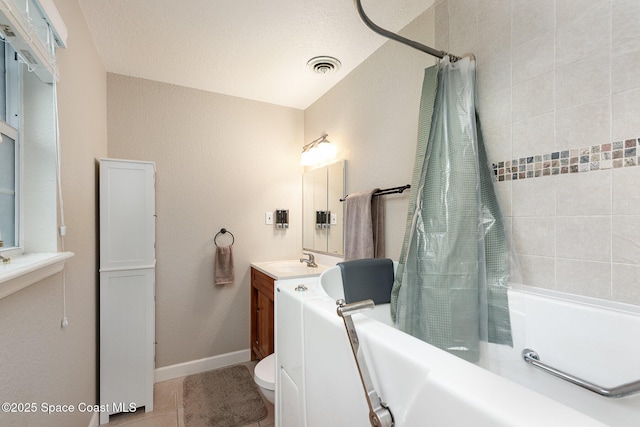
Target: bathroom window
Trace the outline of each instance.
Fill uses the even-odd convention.
[[[0,53],[3,59],[0,63],[0,240],[3,241],[4,247],[0,249],[4,251],[17,248],[20,244],[19,238],[20,224],[20,176],[21,170],[20,163],[21,155],[18,127],[19,123],[18,109],[19,101],[19,66],[15,52],[8,43],[0,42]]]
[[[16,171],[19,169],[17,151],[19,151],[15,139],[8,136],[4,130],[0,130],[0,135],[1,139],[0,144],[0,239],[3,243],[3,248],[11,248],[17,246],[19,242],[16,236],[16,231],[20,229],[17,219],[19,218],[18,211],[19,206],[17,188],[18,177]],[[0,129],[7,127],[3,121],[0,125]]]
[[[56,49],[66,46],[67,30],[52,0],[2,0],[6,7],[0,7],[0,236],[5,244],[0,250],[3,261],[0,265],[0,299],[5,297],[62,270],[65,261],[74,255],[69,252],[58,252],[62,248],[58,234],[58,197],[57,186],[60,181],[57,172],[58,144],[56,86],[59,76],[56,64]]]

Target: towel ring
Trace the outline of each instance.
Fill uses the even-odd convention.
[[[223,228],[215,235],[214,239],[214,243],[217,247],[218,246],[217,242],[217,238],[222,234],[224,234],[228,233],[231,235],[232,239],[231,246],[233,245],[235,241],[235,237],[234,236],[231,232],[224,228]]]

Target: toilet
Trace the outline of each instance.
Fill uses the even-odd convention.
[[[275,403],[275,354],[272,353],[260,361],[254,368],[254,381],[259,386],[260,390],[267,400],[272,403]]]

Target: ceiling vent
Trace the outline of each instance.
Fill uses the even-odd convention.
[[[321,74],[330,74],[338,70],[341,66],[341,62],[337,59],[332,57],[326,56],[319,56],[311,59],[307,62],[307,66],[316,73]]]

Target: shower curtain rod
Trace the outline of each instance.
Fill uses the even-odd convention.
[[[451,62],[455,62],[461,59],[461,58],[444,51],[440,51],[415,41],[406,38],[380,27],[372,21],[366,14],[363,8],[360,0],[354,0],[355,6],[362,21],[372,30],[380,35],[404,44],[433,56],[441,59],[446,56],[450,57]]]

